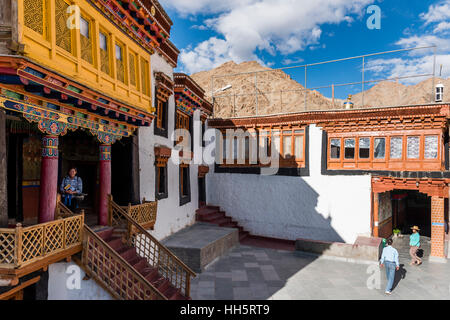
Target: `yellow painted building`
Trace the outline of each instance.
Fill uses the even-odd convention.
[[[125,32],[103,14],[98,7],[84,0],[67,1],[63,0],[18,0],[18,41],[24,45],[23,51],[24,56],[31,59],[39,64],[92,89],[117,100],[149,112],[154,112],[151,100],[150,67],[150,52],[128,36]]]

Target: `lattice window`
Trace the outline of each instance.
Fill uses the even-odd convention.
[[[392,137],[390,140],[390,158],[393,159],[402,159],[403,155],[403,137]]]
[[[117,80],[121,81],[121,82],[125,83],[125,67],[123,59],[123,47],[120,45],[116,44],[115,50],[116,60],[116,74]]]
[[[92,64],[93,62],[93,53],[92,46],[90,22],[82,17],[80,19],[80,33],[81,51],[81,55],[82,59]]]
[[[439,143],[438,138],[437,136],[426,136],[425,139],[425,148],[424,155],[425,159],[436,159],[438,156],[438,147]]]
[[[45,0],[24,0],[24,20],[25,26],[42,35],[44,35],[44,14]]]
[[[56,45],[65,50],[72,53],[72,39],[71,30],[67,27],[67,22],[69,18],[69,13],[66,12],[69,6],[64,0],[55,0],[55,25],[56,41]]]
[[[110,74],[110,66],[109,53],[108,46],[109,48],[108,41],[108,37],[105,33],[101,32],[99,33],[100,53],[100,59],[101,69],[104,73],[109,74]]]
[[[130,84],[134,86],[136,86],[137,81],[136,80],[136,60],[135,56],[137,56],[133,53],[130,53],[129,56],[129,68]]]
[[[407,140],[407,155],[408,159],[419,159],[420,151],[420,137],[416,136],[418,137],[408,137]]]
[[[141,56],[141,83],[142,87],[141,89],[143,94],[147,95],[148,96],[150,95],[149,76],[149,65],[147,61],[143,58]]]

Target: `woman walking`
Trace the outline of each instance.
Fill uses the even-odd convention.
[[[412,259],[410,263],[410,265],[417,265],[417,266],[422,264],[422,259],[417,256],[418,249],[420,248],[420,236],[419,232],[420,230],[418,226],[414,226],[410,229],[412,229],[412,233],[410,237],[410,255]]]

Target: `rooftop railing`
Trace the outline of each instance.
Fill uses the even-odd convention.
[[[368,101],[367,92],[373,85],[384,81],[400,83],[404,82],[415,83],[419,79],[431,79],[426,97],[417,102],[405,103],[409,105],[431,103],[435,102],[435,96],[437,53],[437,46],[424,46],[419,47],[380,52],[308,64],[272,69],[265,68],[257,71],[212,76],[209,93],[212,98],[215,118],[227,118],[303,112],[308,111],[335,110],[344,108],[345,97],[351,94],[354,98],[352,102],[354,108],[365,108],[398,105],[402,104],[402,85],[396,85],[396,95],[375,101]],[[432,68],[431,72],[408,73],[404,75],[397,74],[393,76],[383,77],[376,77],[379,66],[371,59],[390,54],[408,54],[407,59],[414,59],[418,50],[432,51]],[[328,73],[330,78],[337,74],[349,73],[348,77],[356,81],[335,82],[330,81],[323,85],[318,85],[313,73],[318,73],[318,67],[337,63],[349,63],[343,70],[321,73],[321,77]],[[285,88],[274,89],[272,79],[281,77],[292,80],[292,76],[285,72],[293,71],[298,79],[304,77],[303,82],[292,83]],[[229,84],[238,77],[243,86],[238,87]],[[394,65],[400,61],[390,58],[388,63]],[[357,67],[357,71],[350,70]],[[384,101],[389,100],[389,105]],[[335,96],[341,96],[340,100]],[[384,74],[388,71],[383,69]]]

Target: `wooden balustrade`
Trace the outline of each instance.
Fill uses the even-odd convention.
[[[82,261],[88,274],[97,281],[116,298],[122,300],[167,300],[153,285],[138,272],[122,257],[117,253],[93,231],[86,225],[83,239],[84,247]]]
[[[74,216],[75,214],[61,202],[61,195],[58,194],[57,203],[55,211],[55,219],[65,218]]]
[[[126,239],[129,245],[133,246],[140,257],[145,258],[152,267],[157,268],[159,273],[171,282],[174,287],[180,290],[183,295],[190,298],[190,288],[191,278],[196,276],[195,272],[193,271],[167,248],[163,245],[138,223],[121,207],[116,204],[110,196],[109,205],[109,216],[110,226],[118,228],[122,228],[127,230],[126,235]]]
[[[0,268],[21,268],[43,259],[50,257],[71,248],[81,245],[84,220],[84,215],[74,215],[74,216],[28,227],[22,227],[19,223],[15,229],[0,229]]]
[[[153,229],[156,222],[157,214],[157,201],[153,202],[147,202],[144,197],[143,203],[139,205],[134,205],[133,207],[130,203],[128,206],[122,206],[121,208],[128,213],[130,217],[144,228],[147,229]]]

